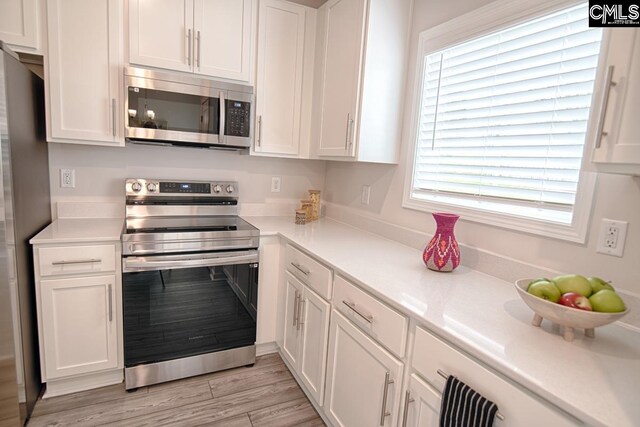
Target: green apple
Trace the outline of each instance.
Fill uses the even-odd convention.
[[[609,283],[602,279],[598,277],[590,277],[586,279],[589,281],[593,294],[594,294],[601,290],[606,289],[614,291],[615,290]]]
[[[590,302],[594,311],[598,312],[615,313],[625,311],[626,307],[622,299],[615,291],[608,289],[603,289],[592,295],[589,299]]]
[[[545,281],[535,281],[531,283],[528,287],[527,292],[537,297],[547,300],[551,302],[556,303],[560,300],[561,293],[557,286],[553,282],[544,280]]]
[[[558,287],[562,294],[573,292],[580,294],[586,297],[588,297],[593,293],[590,283],[584,276],[573,274],[565,275],[558,276],[552,279],[552,280]]]
[[[537,278],[533,280],[529,283],[529,286],[537,282],[545,281],[546,282],[551,282],[551,280],[546,278],[540,277],[542,278]]]

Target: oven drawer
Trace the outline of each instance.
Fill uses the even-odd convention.
[[[43,247],[37,248],[38,262],[41,277],[76,274],[92,273],[113,272],[116,268],[116,248],[112,243],[107,245],[79,246],[49,247]]]
[[[334,303],[337,308],[367,333],[373,337],[399,357],[403,356],[405,352],[408,323],[408,318],[363,291],[339,276],[335,276],[334,285]]]
[[[330,300],[332,291],[332,271],[312,258],[303,253],[299,250],[288,244],[286,247],[285,262],[286,269],[294,275],[298,279],[311,288],[325,299]]]

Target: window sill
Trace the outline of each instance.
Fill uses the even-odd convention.
[[[546,219],[540,219],[503,213],[492,210],[472,207],[468,207],[426,199],[410,192],[406,192],[403,201],[403,208],[432,213],[442,211],[456,214],[460,216],[462,220],[484,224],[507,229],[582,244],[586,242],[591,206],[592,197],[595,190],[596,179],[595,174],[583,173],[580,184],[580,190],[577,195],[572,222],[566,223],[551,220],[552,214]]]

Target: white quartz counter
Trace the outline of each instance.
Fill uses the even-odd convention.
[[[64,218],[62,219],[57,219],[30,240],[30,244],[52,244],[59,243],[92,242],[120,241],[122,233],[124,229],[124,218]]]
[[[542,329],[531,326],[532,312],[519,298],[512,284],[462,266],[452,273],[439,273],[428,270],[423,264],[420,251],[326,218],[304,226],[294,226],[292,217],[243,217],[259,229],[262,235],[279,235],[302,248],[333,268],[339,274],[355,282],[494,369],[588,424],[619,427],[640,425],[640,334],[623,326],[613,325],[598,328],[594,340],[577,333],[574,342],[565,342],[557,329],[544,320]]]

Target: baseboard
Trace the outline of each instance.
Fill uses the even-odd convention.
[[[122,383],[124,379],[123,370],[118,368],[117,370],[91,374],[69,378],[48,380],[46,383],[46,389],[42,397],[44,399],[98,388],[111,385]]]
[[[256,344],[256,356],[260,356],[279,352],[279,348],[276,342],[268,342],[266,343]]]

